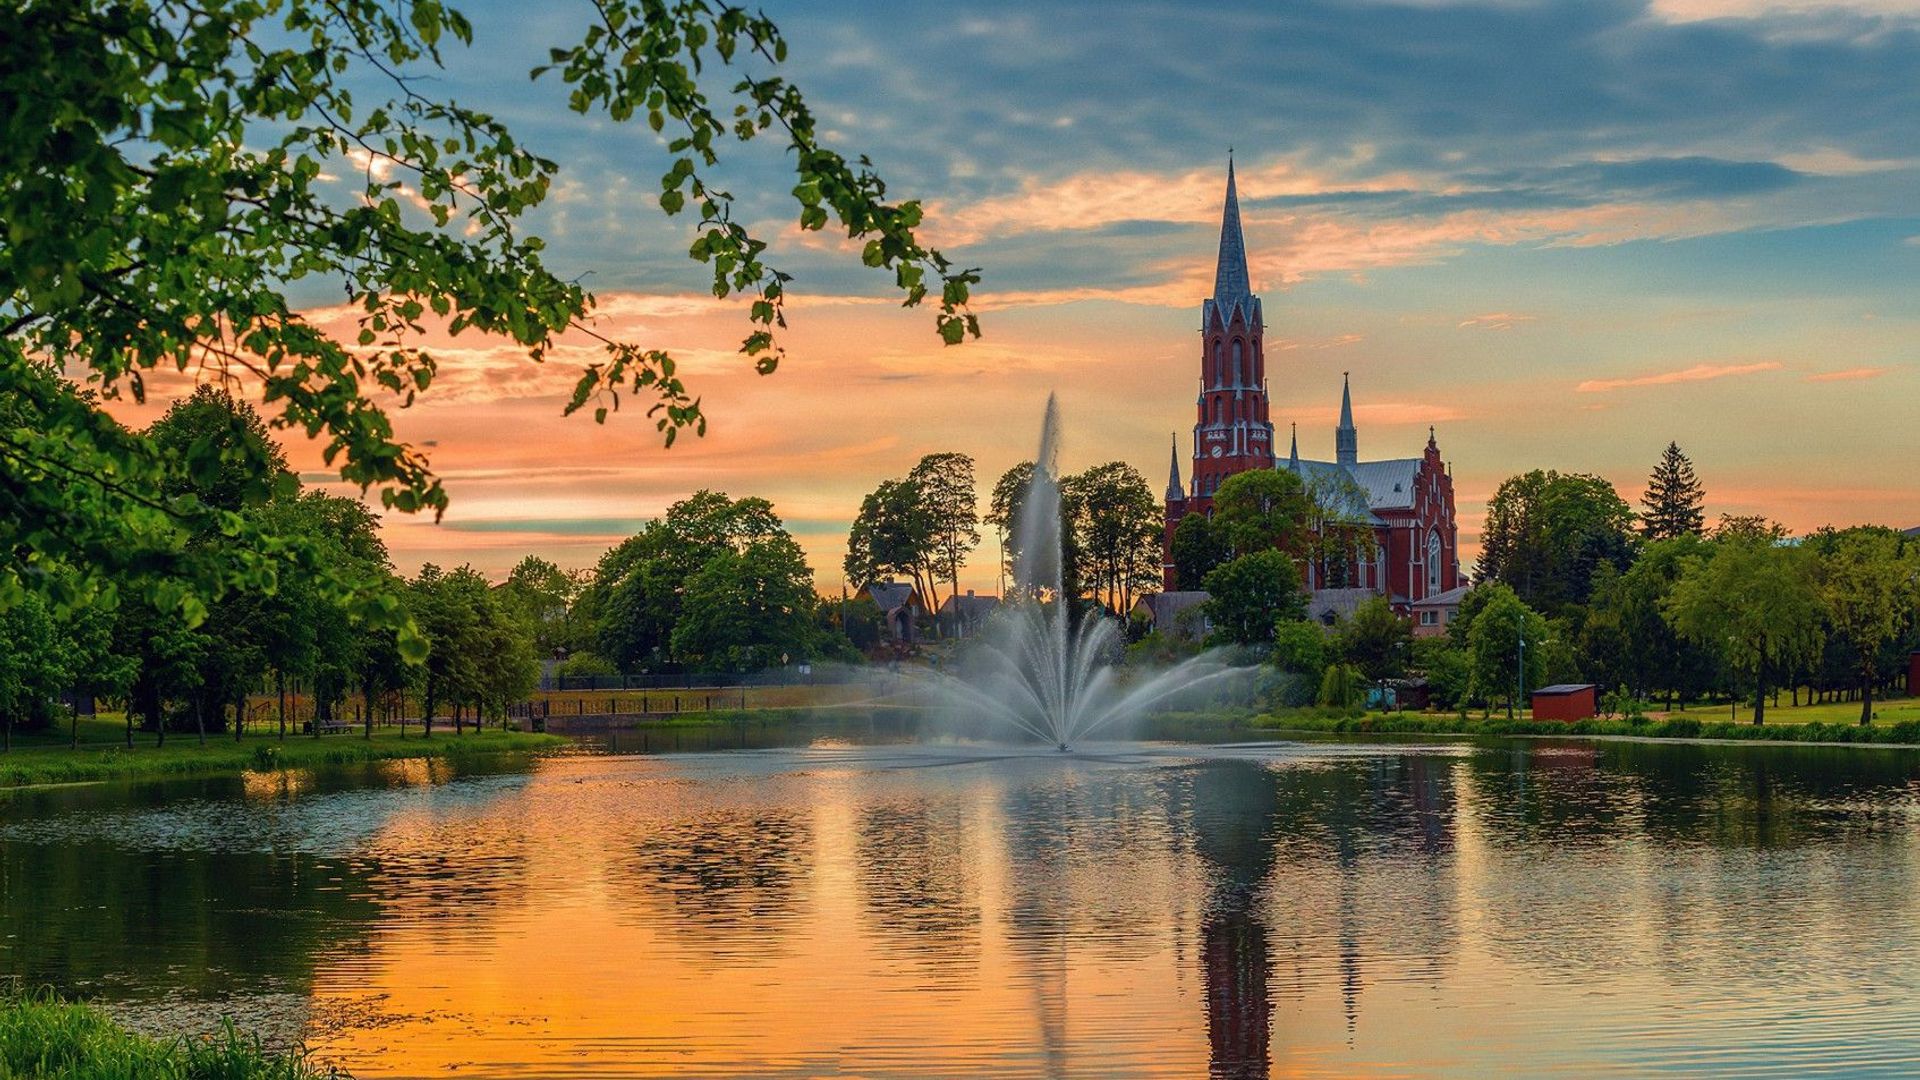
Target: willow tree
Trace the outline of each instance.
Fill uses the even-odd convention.
[[[0,606],[38,590],[65,604],[130,586],[195,623],[211,597],[234,585],[271,586],[277,569],[333,582],[362,617],[405,623],[394,596],[340,576],[316,553],[219,508],[158,494],[190,462],[164,455],[107,416],[102,400],[145,397],[148,375],[169,369],[238,388],[273,409],[272,423],[318,440],[329,465],[394,511],[441,513],[449,498],[421,450],[396,438],[388,411],[430,392],[439,364],[420,340],[428,325],[508,343],[537,364],[564,340],[598,339],[604,353],[581,374],[566,409],[604,419],[628,397],[640,397],[663,439],[705,428],[699,402],[667,353],[593,330],[594,299],[574,274],[548,268],[542,241],[520,225],[549,195],[560,166],[515,136],[492,110],[433,94],[445,51],[470,45],[472,24],[440,0],[21,0],[0,9],[0,337]],[[663,213],[696,215],[689,255],[707,267],[715,297],[741,296],[751,327],[739,349],[763,375],[777,368],[791,276],[768,261],[766,243],[735,218],[735,197],[712,180],[724,146],[772,137],[791,163],[793,211],[803,232],[836,224],[911,305],[934,299],[938,334],[950,344],[979,332],[966,300],[977,277],[919,241],[920,204],[893,200],[864,158],[850,159],[825,144],[801,92],[779,74],[788,45],[767,17],[704,0],[595,0],[532,77],[558,83],[555,105],[631,125],[640,152],[665,139],[658,202]],[[315,279],[340,289],[357,315],[357,329],[337,338],[295,308],[288,288]],[[233,542],[208,548],[181,542],[209,524]]]

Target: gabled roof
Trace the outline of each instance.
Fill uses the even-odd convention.
[[[1133,610],[1137,612],[1144,609],[1150,618],[1157,623],[1205,602],[1209,599],[1209,594],[1202,590],[1164,592],[1142,596],[1137,600]]]
[[[870,595],[876,605],[884,612],[891,612],[905,605],[918,597],[914,588],[910,583],[898,583],[890,581],[871,582],[861,591]]]
[[[1306,483],[1344,473],[1366,496],[1369,511],[1412,508],[1413,502],[1413,488],[1423,459],[1412,458],[1367,462],[1358,462],[1347,467],[1334,462],[1295,459],[1278,462],[1276,467],[1295,470]],[[1385,524],[1376,517],[1372,517],[1371,524]]]
[[[1595,684],[1556,684],[1537,688],[1531,693],[1549,695],[1562,695],[1597,689]]]
[[[1472,585],[1462,585],[1413,602],[1412,606],[1417,608],[1424,607],[1455,607],[1459,605],[1464,597],[1471,589]]]
[[[990,595],[982,596],[970,593],[959,595],[950,595],[942,602],[938,613],[943,616],[951,616],[957,613],[963,618],[970,619],[984,617],[990,614],[1000,606],[1000,598]]]

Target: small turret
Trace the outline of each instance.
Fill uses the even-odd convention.
[[[1170,476],[1169,483],[1166,493],[1166,498],[1169,503],[1184,502],[1185,494],[1180,472],[1178,459],[1177,434],[1171,437],[1170,456]]]

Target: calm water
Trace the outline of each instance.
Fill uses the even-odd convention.
[[[832,738],[797,747],[566,758],[487,774],[414,763],[313,775],[18,792],[0,804],[0,972],[103,1000],[135,1024],[206,1027],[219,1012],[366,1076],[1155,1076],[1600,1074],[1912,1074],[1920,1063],[1920,757],[1872,750],[1537,743],[1104,745],[1073,753]]]

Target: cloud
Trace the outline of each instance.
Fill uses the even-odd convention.
[[[1577,393],[1606,392],[1623,388],[1705,381],[1753,374],[1781,369],[1783,365],[1778,362],[1760,362],[1748,364],[1730,365],[1702,364],[1679,370],[1622,378],[1584,380],[1575,387]]]
[[[1872,367],[1868,366],[1834,371],[1808,374],[1803,378],[1806,382],[1825,382],[1858,381],[1876,378],[1887,373],[1890,369],[1883,367]]]
[[[1499,331],[1511,330],[1516,323],[1532,321],[1537,317],[1531,315],[1512,313],[1491,313],[1471,317],[1460,322],[1457,327]]]

